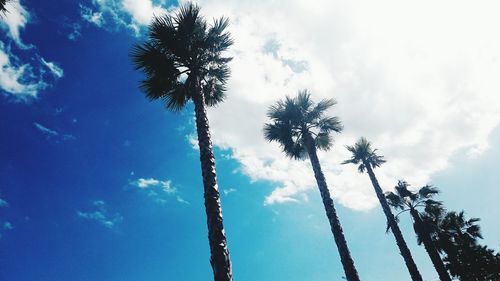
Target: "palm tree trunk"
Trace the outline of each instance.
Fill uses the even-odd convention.
[[[414,227],[415,231],[420,238],[438,274],[441,281],[452,281],[437,250],[428,232],[425,228],[419,214],[416,209],[411,209],[410,212],[414,220]]]
[[[374,173],[369,163],[364,162],[371,181],[383,210],[387,218],[389,226],[391,230],[394,235],[401,254],[409,271],[412,281],[423,281],[422,277],[420,274],[409,249],[404,239],[400,229],[390,209],[390,207],[376,178]]]
[[[360,280],[348,247],[345,237],[332,200],[327,186],[326,181],[319,162],[314,141],[310,135],[306,135],[307,141],[307,149],[317,183],[322,199],[334,238],[336,244],[338,249],[346,277],[347,281],[358,281]]]
[[[214,274],[214,281],[233,281],[232,272],[230,259],[223,223],[222,211],[220,201],[220,196],[216,178],[215,159],[213,153],[208,120],[203,93],[193,96],[195,111],[196,123],[200,153],[200,158],[204,189],[205,206],[207,218],[209,244],[211,252],[211,257],[210,261]]]

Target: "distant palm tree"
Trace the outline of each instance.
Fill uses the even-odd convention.
[[[206,107],[215,105],[223,101],[226,81],[229,76],[229,69],[227,63],[232,59],[221,54],[234,43],[226,29],[228,25],[228,18],[215,19],[212,25],[208,25],[205,19],[201,16],[199,7],[191,3],[180,7],[176,15],[167,15],[160,17],[155,17],[149,28],[148,40],[144,44],[135,46],[131,54],[135,67],[143,71],[146,77],[142,82],[141,87],[149,100],[162,100],[165,104],[166,108],[173,111],[180,111],[191,99],[194,104],[204,190],[205,206],[207,216],[208,234],[211,253],[211,263],[214,273],[215,280],[220,281],[232,280],[231,264],[224,230],[220,198],[216,177],[215,162],[209,128]]]
[[[453,276],[462,281],[496,281],[500,280],[500,253],[495,253],[492,249],[479,245],[478,240],[483,238],[478,224],[479,218],[466,219],[463,211],[459,212],[447,212],[440,206],[434,206],[426,209],[422,216],[422,221],[427,225],[434,243],[440,252],[447,255],[444,259],[447,268]]]
[[[401,254],[403,257],[410,274],[413,281],[421,281],[423,280],[414,261],[410,251],[404,239],[400,229],[381,188],[373,171],[374,168],[379,167],[386,162],[383,157],[376,154],[376,149],[371,148],[371,143],[363,137],[356,142],[354,146],[345,146],[352,154],[351,158],[343,162],[342,164],[353,164],[358,165],[358,170],[361,174],[366,170],[369,176],[385,215],[387,219],[388,225],[394,235]]]
[[[325,116],[325,111],[337,103],[332,99],[329,99],[321,101],[315,105],[311,99],[307,90],[299,91],[298,96],[294,98],[287,97],[269,108],[268,115],[272,122],[264,125],[264,133],[266,140],[278,142],[286,156],[299,160],[309,157],[330,225],[341,259],[341,261],[348,281],[358,281],[360,280],[349,250],[332,200],[317,155],[317,149],[324,150],[328,150],[332,144],[332,139],[330,135],[333,132],[341,132],[342,126],[338,117],[331,117]]]
[[[387,193],[386,197],[390,205],[395,208],[401,210],[401,212],[409,211],[413,220],[414,229],[417,235],[419,244],[423,243],[426,250],[438,274],[441,281],[452,281],[448,273],[436,247],[432,240],[430,231],[426,224],[423,222],[418,208],[424,208],[428,210],[439,206],[442,204],[441,203],[432,199],[433,196],[439,193],[437,189],[431,186],[427,185],[415,192],[408,190],[409,184],[406,182],[400,180],[395,188],[396,193],[392,192]]]

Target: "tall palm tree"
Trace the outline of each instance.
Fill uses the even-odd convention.
[[[272,122],[264,125],[264,133],[265,139],[271,142],[275,141],[279,143],[285,155],[293,159],[301,160],[309,157],[330,225],[341,259],[342,264],[348,281],[358,281],[360,280],[345,239],[335,208],[328,189],[327,184],[318,159],[317,150],[328,150],[332,144],[332,139],[330,135],[333,132],[341,133],[342,127],[339,117],[333,117],[325,116],[325,112],[337,103],[332,99],[323,100],[316,104],[310,99],[310,95],[307,90],[300,91],[295,98],[287,97],[283,100],[278,101],[275,105],[271,106],[268,112],[268,116]]]
[[[411,277],[413,281],[421,281],[423,280],[414,261],[410,251],[404,239],[400,229],[381,188],[375,175],[372,169],[379,167],[386,162],[383,157],[376,154],[377,150],[372,148],[370,143],[366,138],[362,137],[356,142],[354,146],[345,146],[352,154],[351,158],[341,163],[344,164],[352,164],[359,165],[358,170],[361,174],[366,170],[369,176],[385,215],[387,219],[388,225],[395,237],[397,245],[408,269]]]
[[[396,193],[392,192],[387,193],[386,195],[389,205],[401,211],[396,217],[403,212],[409,211],[413,220],[414,229],[417,235],[419,244],[423,243],[426,250],[438,274],[441,281],[452,281],[448,273],[436,247],[432,240],[430,231],[427,226],[422,220],[421,215],[418,209],[421,208],[429,209],[441,206],[441,203],[432,199],[433,196],[439,193],[437,189],[429,185],[423,186],[419,190],[414,192],[409,190],[409,183],[400,180],[395,188]]]
[[[148,40],[143,44],[135,46],[131,54],[132,59],[136,69],[141,70],[145,73],[145,78],[141,84],[141,88],[149,100],[162,100],[165,104],[166,108],[173,111],[179,111],[186,105],[189,100],[193,101],[195,114],[204,190],[205,207],[207,218],[209,243],[211,252],[211,263],[214,273],[215,280],[220,281],[232,280],[231,264],[224,230],[220,198],[216,177],[215,160],[213,153],[206,107],[215,105],[224,100],[225,85],[229,75],[228,63],[232,58],[223,56],[223,52],[234,43],[226,29],[228,25],[228,19],[223,17],[215,20],[210,26],[201,15],[199,7],[193,4],[187,4],[180,7],[176,14],[159,17],[155,17],[149,28]]]

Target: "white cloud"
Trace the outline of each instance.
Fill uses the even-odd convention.
[[[20,37],[20,32],[26,25],[30,19],[30,15],[28,11],[21,5],[20,0],[11,0],[7,2],[5,7],[8,12],[2,16],[2,20],[0,20],[0,25],[2,29],[7,30],[9,36],[17,43],[19,47],[24,48],[29,48],[22,41]]]
[[[457,153],[466,153],[471,156],[479,155],[488,149],[490,133],[500,124],[500,85],[497,80],[500,73],[500,40],[496,35],[500,20],[495,13],[500,7],[498,1],[482,1],[471,5],[469,1],[421,1],[417,2],[388,0],[380,1],[323,1],[312,3],[305,1],[287,1],[286,5],[278,1],[250,1],[206,0],[199,1],[207,18],[229,15],[235,44],[231,52],[234,57],[227,101],[209,112],[214,145],[233,150],[233,158],[241,163],[241,171],[254,180],[265,180],[275,182],[277,187],[265,200],[266,204],[302,201],[302,194],[316,188],[310,164],[286,159],[275,143],[266,143],[261,134],[268,106],[287,95],[295,95],[299,89],[310,88],[315,100],[334,97],[340,102],[331,113],[341,118],[346,130],[337,137],[333,151],[319,154],[321,163],[333,195],[342,205],[359,210],[366,210],[376,206],[377,201],[367,175],[359,175],[354,166],[345,166],[338,164],[349,156],[343,145],[354,143],[361,136],[366,136],[389,162],[376,171],[380,182],[386,190],[395,185],[396,179],[403,178],[416,186],[430,182],[434,174],[447,168],[451,157]]]
[[[92,204],[88,211],[77,211],[77,216],[80,218],[91,221],[94,221],[100,224],[109,229],[113,229],[119,224],[123,222],[123,216],[118,213],[111,213],[108,209],[107,204],[102,200],[94,200]]]
[[[76,137],[70,134],[61,134],[58,132],[54,130],[48,128],[40,123],[34,122],[33,125],[49,139],[55,139],[57,143],[58,142],[62,140],[63,141],[72,140],[76,139]]]
[[[233,188],[226,188],[228,189],[224,189],[222,190],[225,196],[229,195],[229,194],[237,191],[237,189]]]
[[[179,194],[177,188],[175,188],[170,180],[160,180],[152,178],[140,178],[136,180],[129,182],[129,185],[136,187],[145,192],[149,197],[153,198],[156,202],[164,204],[168,202],[170,198],[174,198],[177,202],[182,203],[189,204],[189,202],[183,199]]]
[[[49,136],[58,136],[59,134],[59,133],[44,126],[36,122],[34,122],[33,125],[39,130],[43,133]]]
[[[48,83],[43,80],[40,76],[35,74],[35,68],[28,63],[22,63],[9,49],[5,47],[4,43],[0,41],[0,88],[6,92],[10,93],[17,99],[26,101],[37,96],[38,92],[48,87]]]
[[[55,78],[58,79],[63,77],[64,73],[63,69],[59,66],[53,62],[47,62],[44,58],[40,58],[41,62],[50,70]]]
[[[140,32],[141,28],[149,24],[154,15],[162,15],[168,11],[160,6],[164,5],[164,1],[160,1],[156,4],[151,0],[92,0],[90,5],[80,5],[80,12],[83,19],[100,27],[110,29],[122,28],[124,27],[133,31],[138,35]]]

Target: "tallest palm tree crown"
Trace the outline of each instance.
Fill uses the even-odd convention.
[[[226,30],[229,23],[228,19],[223,17],[214,20],[210,26],[201,15],[199,7],[193,3],[181,7],[175,15],[167,15],[160,17],[155,17],[149,28],[148,40],[144,44],[135,46],[131,54],[136,69],[144,71],[146,77],[141,84],[141,88],[149,99],[153,100],[162,99],[168,109],[175,111],[182,109],[189,100],[194,98],[198,95],[203,94],[206,105],[211,106],[215,105],[224,99],[225,85],[230,73],[228,65],[232,58],[223,56],[223,52],[227,50],[233,43],[230,35]]]
[[[337,102],[333,99],[326,99],[321,101],[316,104],[310,99],[310,93],[306,90],[301,90],[295,98],[289,97],[279,101],[269,108],[268,115],[272,122],[264,125],[264,133],[266,140],[278,142],[287,156],[294,159],[303,159],[308,157],[306,141],[307,137],[311,136],[317,149],[328,150],[332,144],[331,132],[341,132],[343,128],[338,117],[325,116],[325,112]]]

